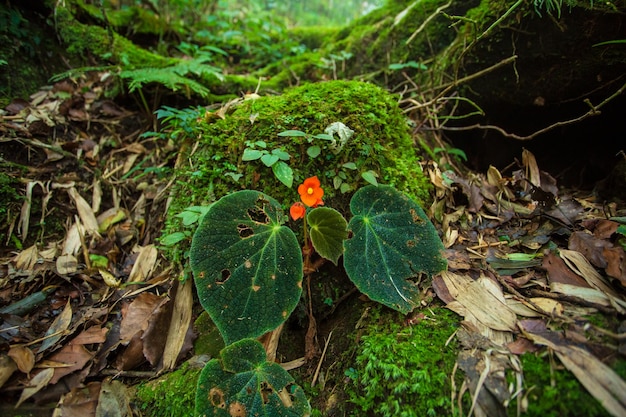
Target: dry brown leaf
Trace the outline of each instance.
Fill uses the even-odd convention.
[[[168,370],[172,369],[176,366],[176,361],[183,347],[188,329],[191,322],[193,301],[192,288],[192,281],[188,279],[183,283],[178,283],[170,325],[163,355],[163,369]]]
[[[559,359],[567,369],[571,371],[585,388],[601,403],[610,414],[616,417],[626,416],[626,382],[619,377],[613,370],[587,351],[577,346],[565,344],[564,340],[560,340],[553,336],[553,332],[544,332],[537,334],[527,331],[522,325],[522,329],[530,340],[549,347],[555,351]]]
[[[78,270],[78,262],[77,258],[73,255],[69,254],[65,254],[58,257],[56,261],[56,269],[59,275],[70,275],[76,273]]]
[[[79,224],[74,222],[68,231],[64,240],[62,252],[60,252],[64,255],[76,255],[80,251],[82,247],[79,228]]]
[[[17,369],[17,365],[8,355],[4,354],[0,354],[0,388],[5,384]]]
[[[531,298],[528,300],[532,303],[525,303],[516,299],[511,296],[506,296],[506,302],[507,306],[518,315],[526,317],[541,317],[543,312],[558,316],[562,315],[564,310],[563,305],[556,300],[540,297]],[[534,306],[537,306],[540,310],[539,312]]]
[[[94,326],[82,331],[79,335],[72,339],[69,343],[78,345],[97,344],[101,344],[106,340],[106,336],[109,330],[105,327]]]
[[[605,294],[608,298],[612,306],[619,312],[623,314],[626,313],[626,300],[613,288],[608,284],[605,280],[587,260],[580,252],[562,249],[559,251],[560,255],[568,266],[575,272],[584,278],[590,286]]]
[[[547,271],[550,284],[558,283],[581,287],[590,288],[589,284],[584,279],[567,267],[563,259],[551,252],[549,252],[544,258],[542,262],[542,267]]]
[[[28,375],[33,368],[35,363],[35,356],[31,349],[25,346],[13,346],[7,354],[16,364],[19,370],[24,373]]]
[[[96,410],[95,417],[121,417],[132,416],[133,414],[130,407],[130,401],[126,386],[122,382],[115,380],[111,381],[104,381],[101,387],[98,404]]]
[[[101,386],[101,382],[90,382],[84,387],[74,388],[62,398],[57,409],[60,410],[60,416],[65,417],[94,417],[100,393]]]
[[[525,168],[526,174],[526,178],[536,187],[541,188],[541,178],[540,171],[537,164],[536,160],[534,156],[531,152],[526,149],[523,149],[522,154],[522,162]]]
[[[113,288],[119,288],[121,284],[121,280],[118,280],[114,275],[107,271],[103,269],[98,270],[106,285]]]
[[[32,271],[37,263],[40,257],[37,247],[34,245],[20,252],[14,259],[16,269],[22,271]]]
[[[78,192],[74,187],[68,188],[68,193],[74,202],[76,206],[80,219],[84,227],[88,233],[97,233],[98,227],[98,223],[94,212],[91,206]]]
[[[144,282],[150,277],[155,266],[158,255],[158,252],[154,244],[150,244],[144,247],[140,247],[139,254],[128,277],[128,282]]]
[[[40,353],[54,346],[61,338],[65,333],[71,323],[72,317],[72,310],[70,302],[69,298],[64,309],[55,319],[49,328],[45,335],[46,337],[38,351]]]
[[[611,248],[605,248],[603,251],[603,255],[607,262],[607,266],[605,270],[606,274],[611,277],[615,278],[619,280],[622,286],[626,287],[626,255],[624,251],[621,247],[615,247]]]
[[[44,369],[38,373],[29,381],[29,385],[23,390],[21,395],[15,407],[18,408],[22,403],[35,394],[47,386],[52,377],[54,373],[54,369],[50,368]]]
[[[441,275],[451,295],[473,315],[480,322],[491,329],[503,331],[511,331],[516,329],[517,318],[514,312],[508,308],[501,289],[491,280],[483,276],[475,281],[468,277],[452,273],[448,271],[444,271]]]
[[[595,266],[599,268],[607,268],[607,262],[603,254],[603,250],[613,245],[607,240],[597,238],[593,235],[587,232],[575,231],[571,235],[568,241],[568,249],[579,252]]]
[[[126,343],[130,341],[137,332],[144,331],[148,328],[149,321],[153,313],[165,299],[154,294],[146,292],[143,292],[136,297],[131,303],[123,316],[120,328],[120,338],[122,343]]]
[[[54,375],[50,382],[51,384],[55,384],[63,377],[83,368],[93,357],[94,355],[85,348],[84,345],[76,344],[68,344],[52,355],[49,360],[65,364],[63,367],[54,367]]]

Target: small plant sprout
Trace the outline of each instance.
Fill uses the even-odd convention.
[[[417,281],[445,269],[446,262],[442,255],[443,247],[434,227],[418,204],[392,187],[385,185],[368,185],[355,192],[350,202],[350,222],[335,208],[323,206],[324,189],[318,176],[311,176],[303,181],[297,188],[300,201],[291,204],[288,217],[279,202],[260,191],[246,190],[234,192],[213,203],[202,217],[193,237],[190,253],[190,263],[200,301],[220,332],[226,344],[219,357],[211,360],[201,373],[196,394],[196,415],[213,415],[308,416],[312,410],[302,390],[280,366],[267,360],[263,346],[255,339],[277,328],[284,323],[300,301],[303,289],[307,288],[307,303],[310,328],[305,341],[305,357],[313,358],[315,320],[313,316],[310,282],[325,262],[341,265],[359,290],[371,299],[403,313],[408,313],[420,304],[420,293]],[[257,156],[272,154],[258,142],[247,146]],[[302,243],[288,225],[302,228]],[[194,221],[194,215],[188,213],[189,221]]]

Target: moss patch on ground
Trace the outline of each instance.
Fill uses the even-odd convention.
[[[152,381],[139,385],[136,392],[135,402],[144,416],[157,417],[170,417],[193,416],[195,408],[196,384],[202,368],[185,363],[177,370]]]
[[[404,324],[404,316],[390,310],[378,306],[371,309],[371,324],[366,328],[361,340],[356,358],[356,366],[347,373],[351,381],[348,387],[350,394],[350,400],[368,415],[387,416],[430,416],[449,415],[451,411],[451,391],[450,376],[456,363],[457,345],[455,339],[449,340],[458,327],[461,317],[442,307],[437,307],[423,311],[424,318],[411,325]]]

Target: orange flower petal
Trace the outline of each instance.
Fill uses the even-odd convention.
[[[317,176],[313,176],[306,179],[304,181],[298,188],[298,192],[303,203],[308,206],[313,207],[322,203],[322,197],[324,194],[324,192],[320,185],[320,182]]]
[[[290,208],[290,215],[294,221],[304,217],[306,210],[305,206],[301,203],[299,202],[295,202]]]

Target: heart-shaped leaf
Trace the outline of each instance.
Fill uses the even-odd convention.
[[[323,207],[319,207],[310,211],[306,218],[310,227],[310,237],[313,245],[318,254],[324,258],[330,260],[336,265],[343,252],[343,241],[348,237],[347,228],[347,222],[339,212],[331,208]]]
[[[190,260],[200,302],[216,325],[227,344],[248,337],[257,337],[283,323],[298,303],[302,291],[301,284],[303,275],[301,251],[295,234],[283,224],[287,219],[278,202],[262,193],[250,190],[244,190],[227,195],[212,205],[194,234],[190,254]]]
[[[289,165],[282,161],[278,161],[272,165],[272,169],[276,178],[289,188],[291,188],[293,184],[293,170]]]
[[[260,158],[265,154],[266,154],[266,151],[256,150],[257,149],[245,148],[242,157],[242,161],[251,161],[256,160]]]
[[[261,159],[262,163],[268,167],[269,167],[276,163],[279,159],[280,158],[276,155],[272,154],[266,154],[261,157]]]
[[[196,396],[196,416],[251,416],[272,417],[276,416],[295,417],[310,415],[311,409],[302,388],[295,384],[294,379],[277,363],[267,361],[264,347],[258,342],[251,339],[244,339],[226,347],[220,353],[221,360],[216,359],[210,360],[200,374]]]
[[[345,241],[344,265],[347,273],[358,289],[372,299],[404,313],[408,313],[419,304],[419,289],[415,282],[419,279],[421,274],[431,275],[446,268],[446,262],[442,255],[443,246],[434,227],[419,206],[409,198],[392,187],[381,185],[377,186],[369,185],[358,190],[351,199],[350,207],[354,216],[347,227],[353,234],[351,238]]]

